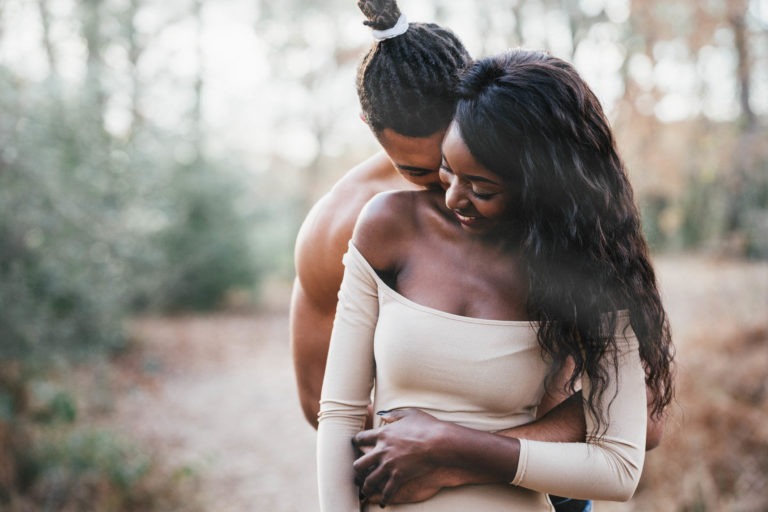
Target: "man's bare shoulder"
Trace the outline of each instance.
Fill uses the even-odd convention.
[[[298,234],[295,247],[295,259],[297,276],[305,292],[318,303],[328,303],[330,307],[335,305],[336,297],[343,273],[342,257],[352,236],[355,224],[362,209],[370,199],[379,193],[408,186],[407,182],[397,174],[390,161],[384,153],[378,153],[347,172],[312,208],[305,219]]]

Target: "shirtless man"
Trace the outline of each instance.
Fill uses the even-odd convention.
[[[374,36],[382,39],[374,44],[359,68],[357,82],[363,118],[384,149],[352,169],[312,208],[300,229],[295,246],[296,277],[291,304],[291,342],[301,404],[307,420],[316,428],[319,401],[338,293],[343,274],[342,258],[361,209],[377,193],[399,189],[413,189],[439,186],[438,172],[441,161],[442,138],[453,115],[455,103],[455,86],[458,82],[458,73],[470,60],[470,55],[452,32],[433,24],[395,24],[401,14],[395,5],[390,17],[375,14],[374,2],[360,2],[362,11],[374,21],[365,22],[374,29]]]
[[[300,229],[295,246],[296,279],[294,284],[290,314],[290,337],[300,401],[306,419],[315,429],[323,379],[339,289],[343,275],[342,257],[345,252],[358,216],[364,205],[377,193],[392,190],[437,187],[442,139],[453,115],[459,70],[470,61],[470,56],[456,36],[446,29],[433,24],[403,23],[396,5],[390,0],[365,0],[357,3],[366,15],[377,39],[358,70],[357,87],[362,109],[362,117],[384,149],[346,173],[326,195],[322,197],[310,211]],[[585,426],[580,396],[550,396],[540,409],[546,411],[561,403],[536,423],[509,430],[509,434],[519,437],[552,441],[572,441],[584,438]],[[440,486],[473,483],[470,476],[435,471],[431,481],[403,489],[392,503],[420,500]],[[649,421],[649,447],[657,444],[662,429]],[[572,510],[588,510],[581,501]]]

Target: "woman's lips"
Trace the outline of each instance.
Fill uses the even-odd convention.
[[[455,216],[462,225],[468,226],[472,226],[476,224],[480,221],[480,218],[475,216],[468,216],[458,212],[454,211]]]

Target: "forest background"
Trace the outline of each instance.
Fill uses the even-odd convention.
[[[313,510],[313,432],[300,418],[287,350],[286,308],[293,272],[292,249],[297,229],[310,206],[348,169],[378,148],[359,116],[353,74],[371,39],[353,0],[0,0],[0,510],[222,510],[228,498],[233,510]],[[435,21],[453,28],[476,57],[518,46],[542,48],[573,62],[597,93],[608,112],[630,174],[666,296],[690,307],[712,297],[721,302],[672,316],[681,353],[680,406],[664,445],[652,454],[637,498],[628,510],[768,510],[768,165],[768,2],[764,0],[401,0],[400,5],[411,21]],[[273,385],[269,399],[285,408],[283,427],[255,422],[259,443],[282,429],[298,436],[303,456],[273,453],[244,466],[240,474],[248,506],[236,502],[237,492],[211,490],[214,446],[203,463],[189,463],[182,452],[213,431],[185,437],[190,421],[168,419],[166,430],[146,426],[169,404],[156,398],[165,385],[205,359],[209,382],[228,382],[234,359],[239,359],[237,386]],[[291,462],[264,487],[248,481],[277,458]],[[200,396],[189,399],[205,416],[216,415],[214,404]],[[249,394],[243,406],[256,409],[265,405]],[[245,441],[232,451],[248,458]],[[301,492],[291,491],[301,471]]]

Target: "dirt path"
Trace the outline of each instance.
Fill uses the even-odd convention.
[[[221,512],[263,511],[290,512],[316,509],[314,450],[315,431],[304,421],[299,409],[287,342],[287,313],[278,312],[252,317],[224,316],[142,320],[136,327],[136,335],[144,341],[140,361],[130,361],[133,385],[127,395],[119,398],[115,419],[125,434],[148,443],[161,452],[170,467],[189,467],[199,476],[201,497],[206,510]]]
[[[141,350],[120,364],[126,391],[116,398],[114,424],[127,435],[158,450],[172,467],[190,467],[200,478],[200,493],[206,510],[221,512],[262,511],[287,512],[316,510],[315,433],[304,421],[298,405],[287,339],[287,314],[284,306],[274,311],[249,317],[226,315],[172,319],[144,319],[134,326]],[[681,357],[692,348],[688,342],[702,333],[730,333],[740,325],[763,324],[768,313],[768,264],[733,263],[680,257],[658,261],[659,277]]]

